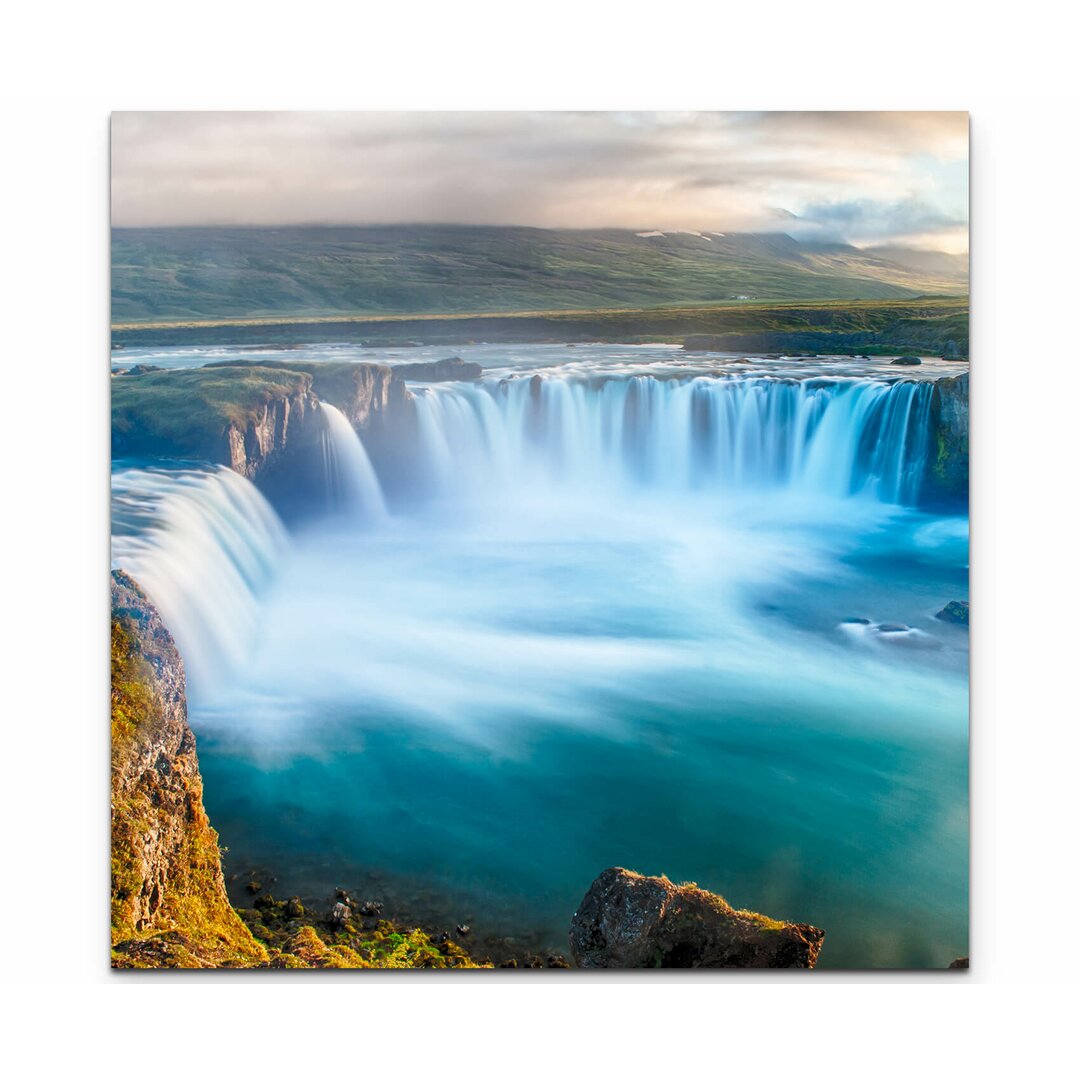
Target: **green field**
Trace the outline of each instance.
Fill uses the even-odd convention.
[[[902,301],[872,301],[757,304],[753,303],[648,309],[423,316],[390,316],[341,318],[220,320],[121,324],[113,327],[113,342],[117,346],[162,345],[297,345],[320,341],[349,341],[378,347],[422,343],[451,346],[476,342],[680,342],[690,334],[710,334],[722,339],[718,346],[734,350],[885,353],[900,351],[943,352],[951,341],[962,356],[968,352],[968,306],[966,297],[937,297]]]
[[[901,300],[923,295],[962,295],[967,291],[966,263],[961,257],[889,250],[860,250],[846,245],[801,243],[784,234],[694,234],[640,235],[628,230],[568,230],[428,225],[423,226],[343,227],[116,229],[112,239],[112,320],[116,324],[267,318],[276,320],[385,315],[518,313],[727,305],[750,301]]]

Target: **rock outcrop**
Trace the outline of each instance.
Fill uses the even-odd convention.
[[[112,451],[114,456],[160,456],[196,459],[226,465],[248,478],[254,478],[276,453],[300,436],[316,406],[310,374],[256,366],[159,371],[112,380]]]
[[[891,365],[908,366],[914,366],[921,365],[922,361],[920,357],[913,355],[903,355],[897,357],[891,361]]]
[[[113,964],[118,967],[196,967],[247,966],[268,960],[265,948],[257,942],[228,902],[216,836],[204,811],[194,735],[187,723],[184,668],[171,635],[139,586],[125,572],[112,572],[112,728],[111,927]]]
[[[969,469],[968,464],[969,442],[969,372],[958,376],[940,379],[934,384],[930,407],[930,446],[923,488],[923,502],[929,505],[966,505],[968,500]]]
[[[569,945],[577,965],[583,968],[814,968],[822,946],[825,931],[809,925],[783,922],[752,912],[735,910],[723,898],[690,884],[675,885],[665,877],[647,877],[622,868],[610,868],[601,873],[587,892],[572,920]]]
[[[363,428],[376,419],[404,405],[407,399],[407,391],[395,368],[385,365],[362,362],[312,362],[299,360],[284,361],[220,361],[208,364],[204,370],[242,370],[257,367],[280,372],[302,374],[309,377],[311,392],[319,399],[334,405],[357,427]]]

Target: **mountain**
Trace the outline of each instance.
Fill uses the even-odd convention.
[[[116,323],[236,318],[645,308],[676,304],[707,304],[745,300],[799,300],[903,299],[921,295],[966,292],[966,278],[930,262],[920,265],[896,249],[873,252],[839,244],[802,243],[785,234],[735,234],[614,230],[551,230],[517,227],[417,225],[413,226],[339,227],[114,229],[112,239],[112,319]]]
[[[968,280],[968,255],[916,249],[899,246],[879,246],[863,249],[863,255],[902,266],[917,274],[953,283],[966,291]]]

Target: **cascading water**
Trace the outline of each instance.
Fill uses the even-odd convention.
[[[380,433],[376,466],[401,512],[388,528],[354,527],[382,502],[357,435],[337,410],[323,406],[328,432],[304,476],[318,498],[324,470],[338,508],[359,507],[357,517],[305,520],[281,561],[282,529],[250,483],[224,470],[119,470],[114,485],[114,558],[146,587],[178,640],[194,684],[190,704],[210,816],[230,851],[230,874],[275,868],[280,893],[322,899],[341,883],[437,926],[468,917],[477,940],[490,929],[557,951],[581,892],[602,866],[622,864],[699,882],[755,908],[828,928],[823,967],[944,965],[967,952],[967,631],[934,617],[947,600],[967,597],[967,518],[917,506],[927,457],[933,377],[957,370],[931,363],[901,379],[885,362],[758,362],[749,370],[648,347],[476,347],[488,373],[475,383],[412,384],[416,420]]]
[[[885,503],[915,503],[926,460],[931,382],[858,379],[695,378],[669,380],[637,375],[627,379],[519,379],[421,388],[415,395],[425,469],[443,494],[544,481],[571,488],[647,486],[666,490],[784,488],[842,496],[867,492]]]
[[[273,510],[253,484],[226,467],[206,469],[122,469],[114,473],[112,483],[113,519],[112,566],[129,572],[147,592],[176,639],[192,686],[198,691],[238,670],[247,658],[258,625],[258,598],[269,582],[288,543],[285,531]]]
[[[358,434],[343,414],[332,405],[322,401],[319,412],[325,417],[325,426],[321,436],[327,485],[328,503],[333,511],[369,521],[384,520],[387,515],[386,505],[378,479]]]

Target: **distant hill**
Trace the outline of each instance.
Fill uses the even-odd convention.
[[[113,322],[377,314],[476,313],[658,307],[663,305],[729,303],[734,300],[884,300],[967,292],[966,263],[954,256],[889,248],[867,251],[844,245],[801,243],[784,234],[657,233],[622,230],[547,230],[530,228],[419,225],[356,227],[115,229],[112,240]]]

